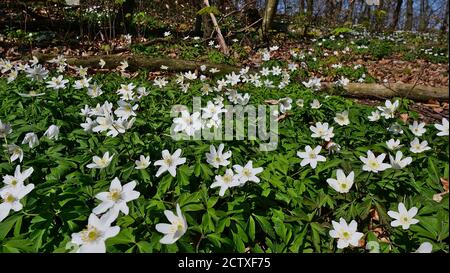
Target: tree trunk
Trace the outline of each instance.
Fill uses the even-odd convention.
[[[212,22],[214,27],[215,31],[217,34],[218,41],[223,53],[226,55],[229,55],[229,50],[224,38],[219,27],[215,16],[213,13],[209,13]],[[204,3],[206,7],[209,7],[209,0],[204,0]]]
[[[340,24],[341,20],[341,15],[343,4],[343,0],[338,0],[336,8],[336,13],[338,16],[338,21]]]
[[[313,18],[314,3],[313,0],[307,0],[307,18],[309,22],[310,24]]]
[[[443,21],[441,27],[441,34],[442,36],[445,35],[446,32],[448,32],[449,20],[449,0],[447,0],[446,3],[446,7]]]
[[[403,4],[403,0],[397,0],[396,8],[395,8],[393,16],[393,22],[391,28],[392,31],[395,31],[397,29],[398,21],[399,23],[399,18],[401,10]]]
[[[258,8],[256,6],[257,1],[253,0],[245,0],[245,6],[249,9],[254,9]]]
[[[273,18],[276,12],[278,3],[278,0],[267,0],[264,12],[262,26],[262,35],[264,40],[268,42],[270,28],[273,20]]]
[[[364,7],[364,8],[360,14],[359,23],[368,22],[369,24],[371,20],[370,15],[370,6],[366,4],[367,3],[363,0],[361,0],[362,4]]]
[[[195,21],[194,26],[193,35],[196,36],[201,36],[202,34],[202,26],[203,16],[196,13]],[[200,0],[192,0],[191,4],[193,5],[196,11],[199,11],[201,8],[201,4]]]
[[[427,22],[426,24],[427,20],[426,5],[426,0],[420,0],[420,9],[419,26],[419,30],[420,32],[424,32],[426,30]]]
[[[407,0],[406,15],[405,25],[404,29],[407,31],[412,31],[413,23],[413,0]]]
[[[325,14],[328,22],[327,23],[331,25],[332,24],[338,19],[339,14],[336,10],[336,1],[334,0],[328,0],[327,3]]]
[[[350,6],[347,11],[346,20],[346,21],[352,23],[353,25],[353,18],[354,12],[356,1],[357,0],[350,0]]]
[[[299,13],[302,14],[305,12],[305,0],[299,0]]]
[[[125,0],[125,1],[122,5],[122,17],[121,19],[123,23],[124,33],[134,33],[134,31],[132,27],[132,16],[134,12],[135,6],[136,5],[135,0]]]

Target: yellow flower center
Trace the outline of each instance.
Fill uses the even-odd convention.
[[[182,231],[183,227],[183,223],[179,220],[177,220],[177,222],[171,225],[169,229],[169,232],[172,233],[172,234],[177,232],[178,231]]]
[[[232,182],[232,177],[228,175],[225,175],[223,178],[224,183],[228,184]]]
[[[349,232],[346,231],[345,230],[342,234],[345,239],[348,239],[350,236]]]
[[[171,166],[173,163],[173,159],[170,157],[166,158],[165,157],[164,161],[166,165]]]
[[[121,192],[118,190],[112,190],[109,194],[109,199],[113,201],[116,201],[120,199],[121,197]]]
[[[371,160],[373,161],[369,161],[368,165],[374,169],[378,168],[379,167],[379,163],[377,161]]]
[[[88,225],[86,230],[84,230],[82,236],[82,240],[86,242],[91,242],[96,240],[101,236],[101,232],[99,231],[94,227]]]
[[[100,161],[100,165],[102,166],[106,166],[107,164],[107,159],[103,158],[101,158]]]
[[[14,203],[12,202],[16,201],[16,199],[13,195],[9,194],[8,193],[4,199],[5,202],[8,203]]]
[[[249,169],[245,168],[244,167],[243,174],[243,175],[248,177],[251,176],[251,171]]]

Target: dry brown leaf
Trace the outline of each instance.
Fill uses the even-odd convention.
[[[277,100],[265,100],[265,103],[269,104],[274,105],[278,104],[280,102]]]
[[[439,105],[439,102],[437,100],[431,99],[427,101],[427,104],[432,104],[437,105],[435,104]]]
[[[445,179],[441,177],[440,180],[442,184],[445,191],[448,192],[449,190],[449,183],[448,179]]]
[[[379,221],[379,215],[376,209],[374,208],[373,207],[370,211],[370,215],[371,219],[375,221]]]
[[[359,248],[360,247],[364,247],[366,244],[365,239],[363,238],[361,238],[358,243]]]
[[[383,229],[381,227],[377,227],[372,230],[377,236],[379,236],[383,234]]]
[[[291,115],[289,113],[285,113],[281,115],[275,120],[277,121],[281,121],[285,119],[289,116]]]
[[[433,200],[437,202],[440,202],[443,198],[444,195],[449,193],[449,183],[448,179],[445,179],[441,177],[440,180],[444,190],[443,192],[439,193],[433,195]]]
[[[432,199],[437,202],[439,202],[443,199],[443,195],[447,194],[449,192],[441,192],[443,193],[438,193],[433,195]]]
[[[402,113],[404,114],[400,114],[400,119],[404,122],[406,123],[409,117],[410,116],[406,113]]]

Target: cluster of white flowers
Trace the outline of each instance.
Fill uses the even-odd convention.
[[[77,233],[73,233],[71,242],[78,247],[76,251],[78,253],[102,253],[106,252],[105,240],[115,236],[119,233],[120,229],[119,227],[110,225],[118,218],[120,211],[126,215],[129,215],[129,208],[126,203],[136,199],[140,196],[140,193],[134,190],[136,186],[136,182],[132,181],[122,186],[122,184],[116,176],[112,181],[108,192],[99,192],[95,197],[101,201],[92,211],[88,219],[87,228]]]
[[[103,105],[97,104],[96,108],[91,108],[85,104],[85,108],[81,110],[81,115],[87,118],[81,125],[86,132],[101,132],[108,131],[106,136],[116,137],[119,133],[122,134],[132,127],[135,120],[136,113],[134,111],[138,109],[138,104],[132,105],[125,101],[120,100],[118,103],[119,107],[113,112],[113,104],[107,101],[105,101]],[[118,118],[116,120],[115,114]]]
[[[231,104],[248,105],[251,94],[237,92],[238,85],[248,83],[258,87],[277,88],[282,89],[290,83],[290,72],[296,71],[300,65],[294,62],[289,62],[287,70],[279,66],[264,67],[258,72],[250,72],[250,67],[245,67],[238,72],[232,72],[217,81],[214,87],[205,82],[208,76],[201,74],[209,69],[205,66],[201,66],[200,71],[180,73],[175,80],[183,92],[188,92],[191,81],[199,80],[203,82],[201,90],[205,96],[213,92],[221,93],[216,99],[207,102],[206,106],[197,112],[191,113],[186,109],[180,110],[181,116],[173,119],[174,131],[191,136],[203,128],[219,128],[222,124],[222,113],[227,113],[224,104],[224,93]],[[92,211],[88,219],[87,228],[80,232],[72,234],[72,243],[78,246],[77,252],[106,252],[105,240],[119,234],[120,228],[112,225],[121,213],[129,215],[128,203],[140,197],[140,193],[134,190],[138,183],[134,180],[123,185],[116,176],[110,184],[109,191],[97,193],[95,196],[100,202]],[[145,88],[130,83],[121,85],[116,93],[120,96],[117,109],[113,109],[113,104],[107,101],[92,108],[86,104],[80,114],[87,119],[80,126],[87,132],[107,132],[105,135],[115,137],[128,131],[135,121],[139,105],[137,101],[148,94]],[[231,166],[232,151],[223,152],[225,147],[223,143],[216,147],[211,144],[209,153],[206,153],[206,162],[223,174],[216,173],[215,180],[209,188],[220,188],[218,193],[222,198],[228,189],[244,186],[248,182],[260,183],[260,179],[257,175],[264,171],[262,167],[254,168],[252,159],[242,166],[237,164]],[[18,211],[22,209],[21,199],[33,190],[34,184],[25,185],[24,181],[33,173],[33,167],[29,168],[22,173],[18,164],[14,174],[3,176],[4,187],[0,189],[0,196],[3,201],[0,205],[0,221],[6,218],[11,210]],[[400,139],[393,138],[385,142],[387,149],[396,154],[384,153],[376,155],[369,149],[366,156],[360,156],[362,171],[377,173],[390,169],[404,169],[413,162],[412,157],[404,156]],[[333,142],[334,128],[327,122],[317,122],[310,126],[311,137],[325,143],[313,147],[306,145],[303,151],[297,152],[302,168],[308,165],[314,170],[320,162],[324,162],[328,159],[320,154],[323,147],[330,150],[338,151],[340,146]],[[157,224],[155,229],[165,235],[159,242],[165,244],[173,244],[187,232],[187,221],[181,210],[180,205],[176,203],[176,214],[168,210],[163,212],[171,224]],[[19,71],[24,71],[32,81],[42,81],[48,77],[48,72],[34,56],[29,64],[14,64],[7,60],[0,59],[0,72],[7,75],[9,81],[15,79]],[[337,247],[358,246],[363,233],[357,231],[357,222],[353,219],[349,224],[341,217],[338,222],[332,221],[333,229],[328,233],[332,237],[338,239]],[[172,154],[167,150],[162,150],[162,159],[155,161],[153,165],[159,167],[156,178],[167,172],[176,178],[178,166],[186,163],[186,158],[181,156],[183,150],[177,149]],[[390,223],[394,227],[401,226],[404,230],[419,222],[415,217],[419,208],[413,207],[408,211],[403,203],[398,203],[398,211],[388,211],[388,215],[395,220]],[[330,177],[325,182],[338,193],[344,194],[350,191],[355,182],[355,171],[350,171],[347,176],[343,169],[336,169],[334,178]],[[415,138],[410,142],[409,151],[414,154],[424,152],[431,149],[426,141],[419,140],[427,131],[425,123],[414,121],[408,127]],[[94,99],[103,93],[102,84],[90,83],[93,78],[88,78],[88,69],[81,66],[76,69],[81,79],[74,81],[74,89],[87,89],[87,94]],[[379,106],[368,118],[373,123],[383,118],[387,120],[395,118],[400,102],[387,100],[383,106]],[[95,155],[86,167],[90,169],[104,169],[110,165],[115,155],[107,151],[100,155]],[[21,147],[13,143],[6,146],[11,162],[23,160],[24,153]],[[56,90],[65,89],[68,82],[61,74],[46,82],[48,88]],[[350,125],[349,110],[336,113],[333,119],[340,127]],[[39,144],[39,137],[33,132],[27,132],[21,144],[27,144],[31,150]],[[282,114],[292,109],[292,100],[289,96],[275,100]],[[438,131],[437,136],[449,136],[449,121],[444,118],[441,124],[434,125]],[[149,156],[142,155],[135,162],[135,169],[141,170],[149,167],[151,163]],[[61,55],[48,62],[57,65],[58,73],[63,73],[67,65],[65,57]],[[321,78],[314,77],[302,83],[305,87],[315,90],[321,89]],[[60,127],[52,125],[45,131],[44,136],[58,141]],[[279,49],[277,45],[261,51],[263,61],[269,61],[273,53]],[[0,121],[0,137],[5,137],[12,132],[10,124]],[[153,86],[164,89],[169,82],[165,77],[158,77],[153,80]],[[404,133],[399,124],[393,123],[388,130],[394,134]],[[318,109],[322,106],[319,100],[315,99],[310,103],[311,109]],[[305,53],[292,51],[292,58],[305,59]],[[349,79],[342,77],[334,83],[343,86],[349,84]],[[418,252],[428,251],[429,245],[419,246]],[[120,67],[121,72],[127,68],[128,64],[125,60]],[[304,107],[304,100],[300,99],[295,102],[300,107]],[[342,63],[330,66],[335,69],[342,69]],[[210,68],[209,73],[214,74],[220,71],[215,68]],[[280,78],[277,84],[273,81],[274,75]],[[131,36],[124,36],[126,40],[131,44]],[[312,55],[315,49],[309,49],[307,54]],[[351,52],[348,46],[342,53]],[[335,41],[336,37],[331,35],[330,40]],[[101,59],[100,66],[104,66],[105,62]],[[171,36],[170,31],[163,36]],[[389,155],[389,163],[384,162]],[[166,71],[169,67],[160,67]],[[362,67],[357,65],[354,69]]]
[[[48,63],[49,63],[53,64],[57,66],[56,71],[59,73],[63,73],[65,70],[67,66],[66,59],[64,55],[58,55],[58,56],[49,60]]]
[[[23,162],[24,153],[23,149],[19,146],[13,143],[6,145],[6,150],[10,155],[10,159],[9,159],[12,164],[15,160],[19,160],[19,162]],[[28,144],[29,148],[32,149],[37,146],[40,142],[38,136],[33,132],[29,132],[25,134],[25,135],[21,144]],[[52,125],[44,132],[43,137],[47,137],[49,139],[53,139],[57,140],[59,135],[59,127],[55,125]],[[7,123],[3,123],[0,119],[0,136],[4,138],[12,132],[11,124]]]
[[[9,214],[11,210],[16,212],[22,210],[23,206],[20,200],[23,198],[34,189],[34,184],[30,183],[25,186],[25,181],[33,172],[33,168],[31,167],[22,172],[20,165],[17,165],[15,170],[14,175],[4,175],[3,180],[4,186],[0,190],[0,195],[2,202],[0,205],[0,222],[2,222]]]
[[[5,74],[7,78],[7,82],[10,83],[14,81],[18,76],[21,71],[25,72],[26,76],[32,81],[40,82],[44,80],[48,77],[49,71],[39,63],[39,61],[34,55],[28,63],[24,63],[20,61],[13,63],[11,61],[4,59],[0,59],[0,73]]]
[[[251,181],[257,183],[261,181],[256,175],[263,171],[263,167],[253,168],[253,161],[248,161],[245,166],[237,165],[233,165],[233,169],[227,168],[224,175],[215,175],[215,182],[211,184],[210,188],[220,187],[219,196],[224,196],[227,189],[239,186],[244,186],[246,182]],[[233,155],[231,151],[224,152],[223,154],[224,144],[220,144],[217,150],[212,144],[210,147],[210,153],[206,153],[207,162],[215,168],[220,168],[220,166],[228,166],[231,162],[227,160]]]

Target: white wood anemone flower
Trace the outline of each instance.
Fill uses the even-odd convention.
[[[140,155],[140,159],[135,161],[136,166],[135,169],[145,169],[149,166],[151,162],[150,160],[150,156],[148,156]]]
[[[28,144],[31,149],[39,144],[39,140],[36,134],[32,132],[30,132],[26,134],[22,142],[22,144]]]
[[[207,163],[208,163],[215,168],[219,168],[221,166],[226,166],[231,163],[227,159],[231,157],[233,152],[229,151],[223,153],[224,146],[223,142],[222,145],[221,143],[216,151],[216,149],[214,145],[210,145],[210,153],[206,153]]]
[[[105,152],[101,159],[99,156],[94,156],[93,159],[93,163],[91,163],[86,166],[87,168],[91,168],[102,169],[108,167],[112,160],[115,154],[111,155],[111,157],[109,156],[109,152]]]
[[[392,211],[391,210],[387,212],[388,215],[395,220],[391,222],[391,226],[394,227],[401,226],[405,230],[409,229],[410,225],[416,224],[420,221],[419,220],[412,218],[417,215],[418,209],[417,207],[413,207],[410,209],[408,211],[403,203],[399,203],[398,206],[398,212]]]
[[[20,187],[24,186],[24,181],[29,177],[30,177],[34,170],[33,167],[31,167],[22,172],[21,173],[21,169],[20,165],[17,165],[13,176],[11,175],[4,175],[3,178],[3,182],[6,186],[1,189],[0,188],[0,193],[5,190],[10,189],[16,189]]]
[[[0,205],[0,222],[2,222],[9,214],[11,210],[16,212],[21,210],[24,206],[19,201],[34,189],[34,184],[29,184],[25,186],[23,185],[16,187],[9,187],[5,188],[0,191],[0,199],[4,201]]]
[[[425,140],[421,142],[420,141],[417,137],[411,142],[410,143],[410,151],[413,153],[421,153],[431,149],[432,148],[428,146],[428,142]]]
[[[393,151],[394,150],[395,150],[403,146],[403,145],[399,144],[401,143],[399,139],[395,140],[396,139],[391,139],[385,142],[388,149]]]
[[[412,163],[412,159],[411,157],[407,157],[403,158],[403,154],[401,151],[397,151],[395,158],[391,155],[389,153],[390,163],[393,169],[402,169],[406,167],[408,165]]]
[[[326,160],[325,156],[319,155],[319,154],[322,148],[321,146],[316,146],[313,150],[308,144],[305,148],[305,152],[301,152],[299,151],[297,152],[297,156],[303,159],[300,164],[302,167],[307,165],[309,164],[314,170],[317,166],[317,162],[325,162]]]
[[[210,188],[213,188],[220,187],[219,196],[223,197],[227,189],[234,187],[239,186],[241,183],[238,176],[233,173],[233,170],[229,169],[228,168],[223,176],[217,175],[215,177],[215,182],[211,184]]]
[[[86,228],[80,232],[72,234],[72,238],[71,242],[79,246],[77,253],[105,253],[106,249],[105,240],[112,237],[116,236],[120,231],[120,227],[111,225],[115,218],[112,214],[108,213],[99,218],[93,213],[91,213],[88,219],[88,223]]]
[[[241,185],[245,184],[246,182],[251,181],[257,183],[261,182],[260,181],[260,180],[256,175],[262,172],[263,168],[261,167],[253,168],[253,163],[252,161],[248,161],[246,165],[242,167],[242,166],[238,165],[234,165],[233,168],[236,173],[236,175],[239,180]]]
[[[387,155],[383,153],[376,157],[375,156],[372,151],[368,150],[367,153],[367,157],[360,156],[360,160],[364,163],[362,170],[370,172],[378,173],[379,171],[383,171],[389,168],[391,168],[391,164],[383,163],[383,161]]]
[[[449,136],[449,123],[448,119],[444,118],[442,120],[442,124],[434,124],[435,128],[440,131],[437,134],[437,136]]]
[[[425,126],[426,124],[423,122],[419,123],[416,121],[414,121],[412,125],[409,125],[409,128],[414,135],[419,137],[423,135],[426,131]]]
[[[162,223],[157,224],[155,227],[157,231],[163,233],[164,237],[159,240],[160,244],[173,244],[184,235],[187,230],[188,226],[186,220],[186,219],[182,213],[180,206],[177,203],[176,208],[176,214],[169,210],[165,210],[164,213],[168,220],[169,220],[170,224]]]
[[[347,177],[342,169],[338,169],[336,173],[336,179],[330,178],[326,180],[329,185],[335,190],[340,193],[348,193],[350,190],[354,182],[354,171],[350,172],[348,176]]]
[[[363,236],[364,234],[360,232],[357,232],[357,223],[354,219],[348,225],[344,218],[340,218],[339,223],[335,221],[331,221],[334,229],[329,231],[329,235],[333,238],[338,238],[337,246],[340,250],[349,246],[353,246],[357,247],[359,245],[359,241]]]
[[[334,136],[333,130],[334,128],[333,127],[329,127],[329,124],[327,123],[316,122],[315,126],[310,126],[310,130],[313,132],[311,136],[311,137],[316,138],[320,138],[326,141],[330,141]]]
[[[415,252],[412,253],[431,253],[433,249],[433,247],[431,243],[427,242],[423,242]]]
[[[44,132],[44,136],[48,137],[49,139],[53,139],[58,140],[59,132],[59,127],[55,125],[50,125],[47,130]]]
[[[186,158],[181,158],[180,156],[182,151],[181,149],[177,149],[173,154],[173,155],[170,154],[168,150],[163,150],[162,153],[162,159],[155,162],[154,163],[155,166],[160,166],[156,174],[156,177],[158,177],[163,173],[167,171],[174,177],[176,176],[176,169],[178,165],[182,165],[186,162]]]
[[[101,192],[94,196],[102,202],[98,206],[94,208],[92,212],[96,214],[101,214],[109,210],[117,214],[121,211],[127,216],[130,211],[126,203],[136,199],[140,196],[140,192],[133,190],[136,186],[136,181],[132,181],[122,186],[121,183],[116,176],[111,183],[110,187],[108,192]]]

